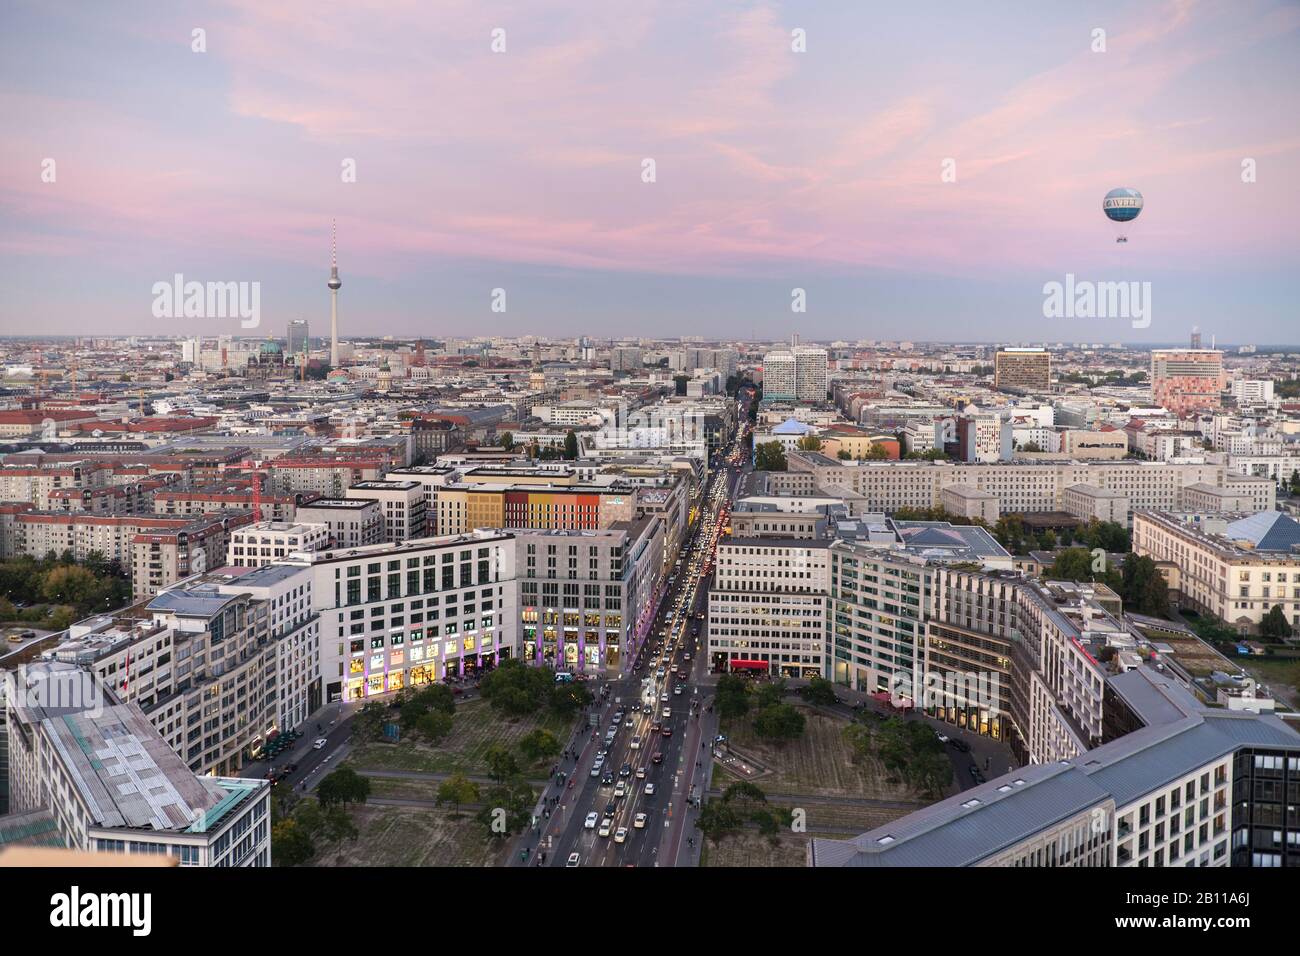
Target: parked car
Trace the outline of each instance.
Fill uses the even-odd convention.
[[[326,738],[319,738],[313,742],[313,750],[321,750],[326,746],[328,742]]]

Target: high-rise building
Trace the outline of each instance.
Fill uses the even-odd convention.
[[[1152,367],[1151,378],[1154,402],[1181,418],[1197,411],[1221,408],[1221,392],[1223,384],[1222,351],[1211,349],[1158,349],[1152,351]]]
[[[828,354],[825,349],[797,346],[790,349],[778,350],[765,354],[763,364],[764,400],[777,400],[807,402],[823,402],[827,400],[827,386]]]
[[[995,388],[1009,388],[1030,391],[1049,392],[1051,380],[1051,357],[1047,350],[1039,348],[1007,348],[998,350],[995,356]]]
[[[288,324],[286,342],[286,353],[287,361],[297,361],[302,353],[307,350],[309,339],[309,325],[306,319],[291,320]]]
[[[614,372],[621,372],[638,373],[643,369],[643,351],[638,347],[615,347],[610,350],[610,369]]]

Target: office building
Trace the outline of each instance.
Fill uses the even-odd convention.
[[[1179,418],[1186,418],[1197,412],[1221,408],[1221,393],[1224,383],[1222,359],[1223,354],[1220,350],[1157,349],[1152,351],[1151,370],[1152,393],[1155,402]]]
[[[1051,355],[1045,348],[1004,348],[995,352],[994,373],[994,388],[1031,392],[1049,392],[1051,388]]]

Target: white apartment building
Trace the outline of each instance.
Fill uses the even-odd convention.
[[[304,524],[321,524],[328,529],[333,548],[353,548],[382,543],[386,532],[386,521],[378,500],[371,498],[320,498],[299,509],[299,521]]]
[[[237,567],[260,567],[282,559],[294,551],[308,551],[322,549],[330,544],[330,531],[328,525],[264,521],[232,530],[227,553],[227,564]]]
[[[426,490],[423,484],[416,481],[377,480],[354,483],[345,491],[345,499],[369,499],[377,502],[384,519],[384,542],[397,543],[426,536],[429,532]]]

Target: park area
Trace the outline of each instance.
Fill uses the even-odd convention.
[[[353,743],[346,764],[363,773],[369,770],[393,770],[432,773],[463,773],[470,777],[487,775],[486,753],[494,744],[516,753],[525,778],[540,779],[547,776],[553,760],[543,759],[530,764],[524,761],[517,748],[520,739],[537,728],[549,731],[566,746],[574,727],[573,721],[557,717],[548,711],[521,717],[504,715],[481,698],[456,704],[451,733],[438,744],[431,744],[411,734],[396,743],[361,741]]]

